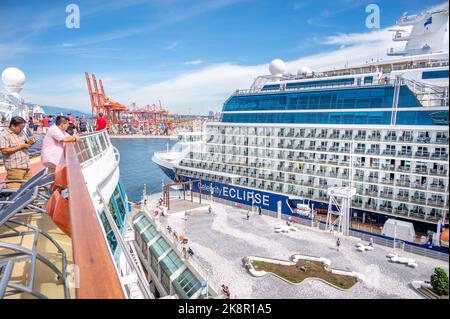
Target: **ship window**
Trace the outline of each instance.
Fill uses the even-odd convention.
[[[100,213],[100,217],[104,230],[105,230],[106,238],[111,249],[114,253],[114,251],[117,246],[117,240],[115,237],[111,227],[106,217],[105,212],[101,212],[103,213]]]
[[[163,238],[159,238],[150,248],[150,249],[152,253],[153,254],[159,258],[163,253],[169,249],[169,245]]]
[[[149,220],[145,217],[141,219],[134,225],[135,230],[140,233],[141,231],[149,225],[151,224]]]
[[[182,261],[176,253],[176,252],[172,250],[172,251],[167,254],[160,262],[160,265],[163,271],[169,276],[170,276],[176,271],[183,265]]]
[[[143,234],[141,236],[143,241],[147,244],[155,237],[158,235],[158,232],[155,227],[151,226],[149,228],[145,230]]]
[[[161,271],[161,282],[167,293],[170,294],[170,279],[168,275],[163,271]]]
[[[149,254],[151,255],[150,260],[151,264],[151,268],[152,268],[156,275],[158,275],[158,261],[157,257],[153,254]]]
[[[422,79],[426,79],[445,78],[449,79],[449,70],[441,70],[437,71],[426,71],[422,73]]]

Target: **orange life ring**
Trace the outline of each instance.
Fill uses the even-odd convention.
[[[57,186],[61,188],[67,188],[68,184],[67,180],[66,167],[63,165],[58,165],[55,170],[55,186]]]
[[[61,196],[60,192],[57,190],[52,193],[52,194],[46,205],[46,209],[49,216],[52,217],[54,212],[57,199],[57,198]]]
[[[69,204],[68,200],[63,197],[60,195],[57,197],[54,212],[52,218],[53,222],[67,235],[70,237],[71,236],[70,217]]]
[[[449,230],[448,228],[444,230],[441,235],[441,240],[444,241],[448,242],[449,240]]]

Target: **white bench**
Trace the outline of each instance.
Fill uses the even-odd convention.
[[[358,243],[356,246],[358,251],[364,252],[365,251],[373,251],[374,249],[374,247],[369,245],[365,245],[361,243]]]
[[[408,266],[414,268],[418,267],[418,265],[416,261],[412,258],[402,257],[396,254],[390,253],[387,256],[390,261],[393,262],[407,265]]]

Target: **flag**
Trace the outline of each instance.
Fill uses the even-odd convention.
[[[432,24],[432,16],[430,16],[430,17],[426,19],[424,23],[424,27],[425,27],[430,24]]]

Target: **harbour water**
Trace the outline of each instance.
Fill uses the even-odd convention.
[[[135,201],[140,201],[144,184],[146,184],[148,194],[153,194],[161,191],[161,184],[163,180],[165,184],[171,181],[157,166],[151,159],[154,153],[158,151],[163,151],[177,142],[175,139],[148,139],[144,138],[120,139],[112,138],[111,142],[119,151],[121,155],[120,166],[121,180],[130,200]]]

